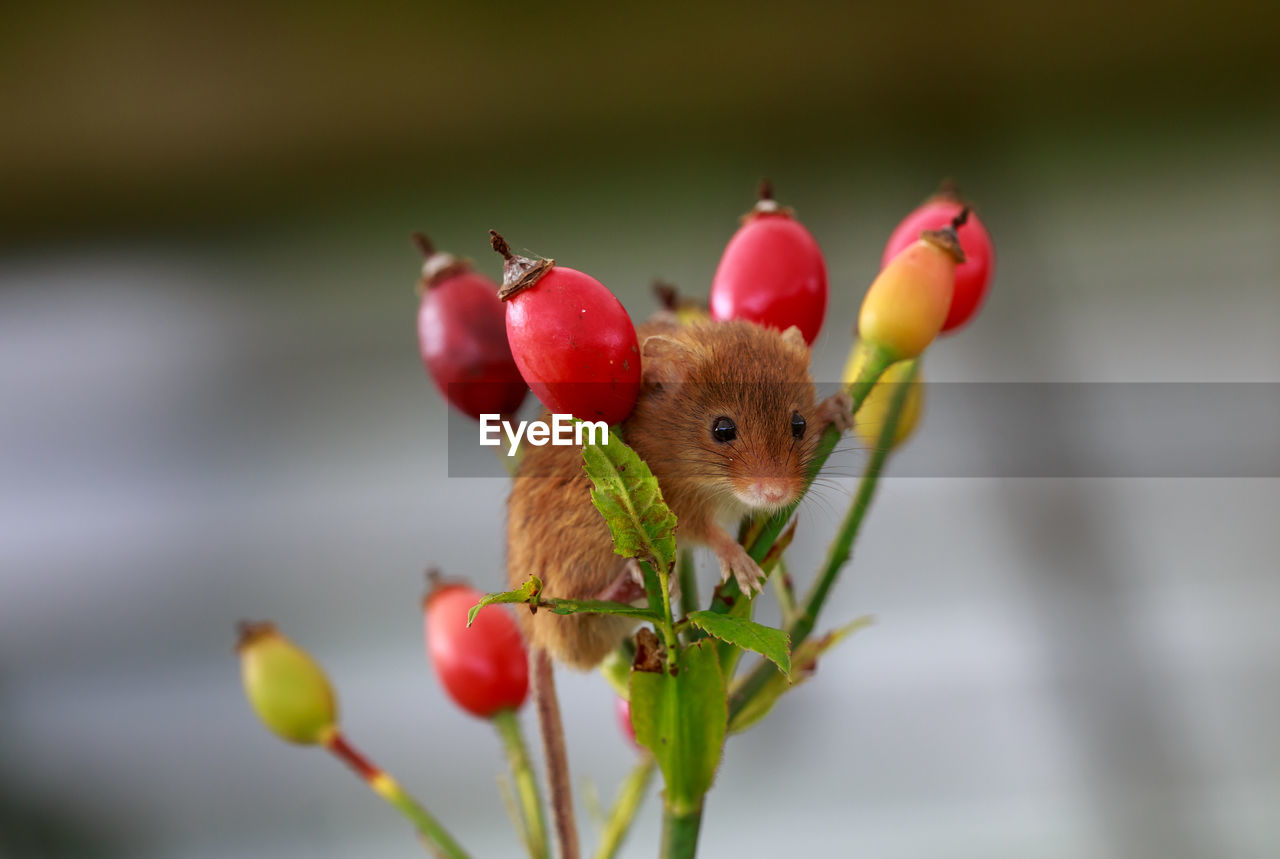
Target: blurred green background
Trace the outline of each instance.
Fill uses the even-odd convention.
[[[327,663],[341,689],[350,735],[426,801],[480,857],[518,855],[492,784],[500,756],[488,728],[453,712],[422,660],[417,600],[426,563],[493,589],[502,579],[502,480],[447,478],[444,408],[417,363],[412,228],[497,274],[485,231],[599,276],[638,318],[650,311],[649,280],[660,275],[699,296],[762,175],[823,244],[833,292],[814,375],[837,378],[859,301],[893,225],[947,176],[976,202],[997,243],[997,281],[978,321],[930,352],[930,381],[1280,381],[1280,5],[1216,3],[443,4],[229,3],[203,9],[156,3],[26,4],[5,9],[0,49],[0,856],[399,856],[418,850],[400,822],[330,761],[277,743],[249,715],[230,650],[235,619],[270,616]],[[870,611],[879,617],[756,732],[731,742],[703,827],[707,856],[1270,857],[1280,853],[1280,631],[1278,480],[922,479],[887,480],[851,569],[828,604],[832,624]],[[630,762],[602,681],[569,674],[562,679],[575,773],[609,796]],[[805,507],[793,565],[806,581],[845,504],[834,488]],[[658,832],[653,800],[627,855],[653,855]],[[1109,439],[1063,435],[1062,443],[1106,451]]]
[[[9,120],[0,142],[0,179],[7,203],[0,225],[9,241],[66,237],[68,233],[261,224],[289,214],[364,204],[378,194],[427,209],[442,194],[497,202],[509,190],[552,199],[603,176],[660,177],[700,198],[696,185],[722,175],[780,174],[831,161],[843,176],[913,177],[972,171],[1047,158],[1098,159],[1117,172],[1143,152],[1231,136],[1275,133],[1277,9],[1258,2],[1105,4],[1073,2],[979,3],[646,4],[642,10],[605,4],[409,3],[227,3],[204,9],[157,3],[26,4],[10,9],[0,44],[0,104]]]

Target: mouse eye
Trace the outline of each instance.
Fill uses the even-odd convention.
[[[798,411],[793,413],[791,420],[791,428],[792,434],[795,439],[800,439],[804,436],[806,428],[806,422],[803,416]]]
[[[715,418],[711,428],[712,434],[716,441],[724,443],[734,440],[737,434],[735,422],[730,418],[725,416]]]

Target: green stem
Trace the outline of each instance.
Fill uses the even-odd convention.
[[[468,854],[427,810],[402,788],[395,779],[372,763],[348,742],[342,733],[335,730],[324,742],[325,747],[355,771],[373,791],[396,809],[416,827],[425,845],[443,859],[468,859]]]
[[[779,557],[775,569],[770,577],[774,587],[775,595],[779,605],[784,625],[790,623],[795,616],[796,608],[795,596],[791,578],[784,558]]]
[[[630,830],[636,814],[645,797],[655,769],[655,760],[651,754],[645,752],[622,784],[603,831],[600,845],[595,855],[596,859],[612,859],[620,848]]]
[[[873,450],[853,501],[837,535],[830,547],[821,574],[814,583],[805,601],[805,608],[792,626],[792,641],[798,644],[808,637],[830,590],[842,568],[850,560],[852,547],[875,492],[884,466],[893,447],[898,425],[916,373],[916,362],[912,361],[907,363],[907,372],[894,390],[876,446]]]
[[[695,858],[702,815],[701,804],[694,810],[675,810],[669,804],[664,807],[661,848],[660,853],[661,859],[691,859]]]
[[[681,593],[681,613],[686,616],[699,608],[700,604],[696,574],[691,550],[683,549],[679,551],[677,571],[678,581]]]
[[[675,630],[670,597],[670,571],[658,563],[642,562],[642,566],[646,567],[645,574],[650,569],[656,570],[661,596],[662,616],[654,622],[660,628],[666,647],[666,657],[668,669],[673,668],[677,662],[679,650],[679,643]]]
[[[444,828],[393,779],[384,775],[384,781],[382,785],[371,784],[372,788],[381,795],[393,806],[416,825],[425,840],[432,844],[438,855],[450,859],[465,859],[468,855]]]
[[[492,720],[502,740],[519,800],[524,836],[530,855],[535,859],[546,859],[550,854],[549,834],[545,822],[543,803],[515,711],[510,708],[503,708],[493,715]]]
[[[839,573],[851,555],[851,550],[876,489],[895,436],[900,417],[916,372],[916,365],[912,361],[906,375],[893,393],[877,443],[870,457],[854,498],[837,535],[829,548],[822,570],[806,598],[803,609],[788,626],[793,653],[812,632],[819,613]],[[731,697],[729,706],[731,720],[765,686],[777,669],[766,661],[756,667]]]

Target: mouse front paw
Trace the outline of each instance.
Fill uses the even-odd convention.
[[[766,576],[759,564],[752,558],[743,547],[735,542],[717,552],[721,570],[721,583],[726,582],[732,573],[742,593],[749,596],[760,592],[763,588]]]
[[[829,425],[834,425],[842,434],[853,427],[853,404],[852,399],[848,391],[842,388],[841,390],[822,401],[817,408],[817,416],[823,431]]]
[[[623,563],[622,568],[604,588],[592,595],[592,599],[643,605],[648,603],[643,579],[643,575],[638,563],[633,559],[629,559]]]

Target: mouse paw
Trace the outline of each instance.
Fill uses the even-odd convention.
[[[817,416],[823,430],[829,425],[833,425],[842,433],[850,430],[853,426],[853,408],[852,399],[847,390],[843,389],[822,401],[817,408]]]
[[[645,586],[643,571],[637,559],[630,558],[625,561],[625,570],[631,581],[636,585],[643,590]]]
[[[646,602],[647,598],[643,580],[643,575],[638,563],[633,559],[629,559],[610,583],[593,595],[593,599],[633,604]]]
[[[721,570],[721,583],[726,582],[732,573],[742,593],[749,596],[760,592],[763,588],[766,576],[759,564],[752,558],[743,547],[735,542],[726,546],[718,554]]]
[[[639,590],[641,597],[647,600],[643,571],[638,560],[631,558],[626,561],[626,570],[632,581]],[[678,576],[672,574],[669,581],[669,592],[672,598],[679,599],[681,595]]]

